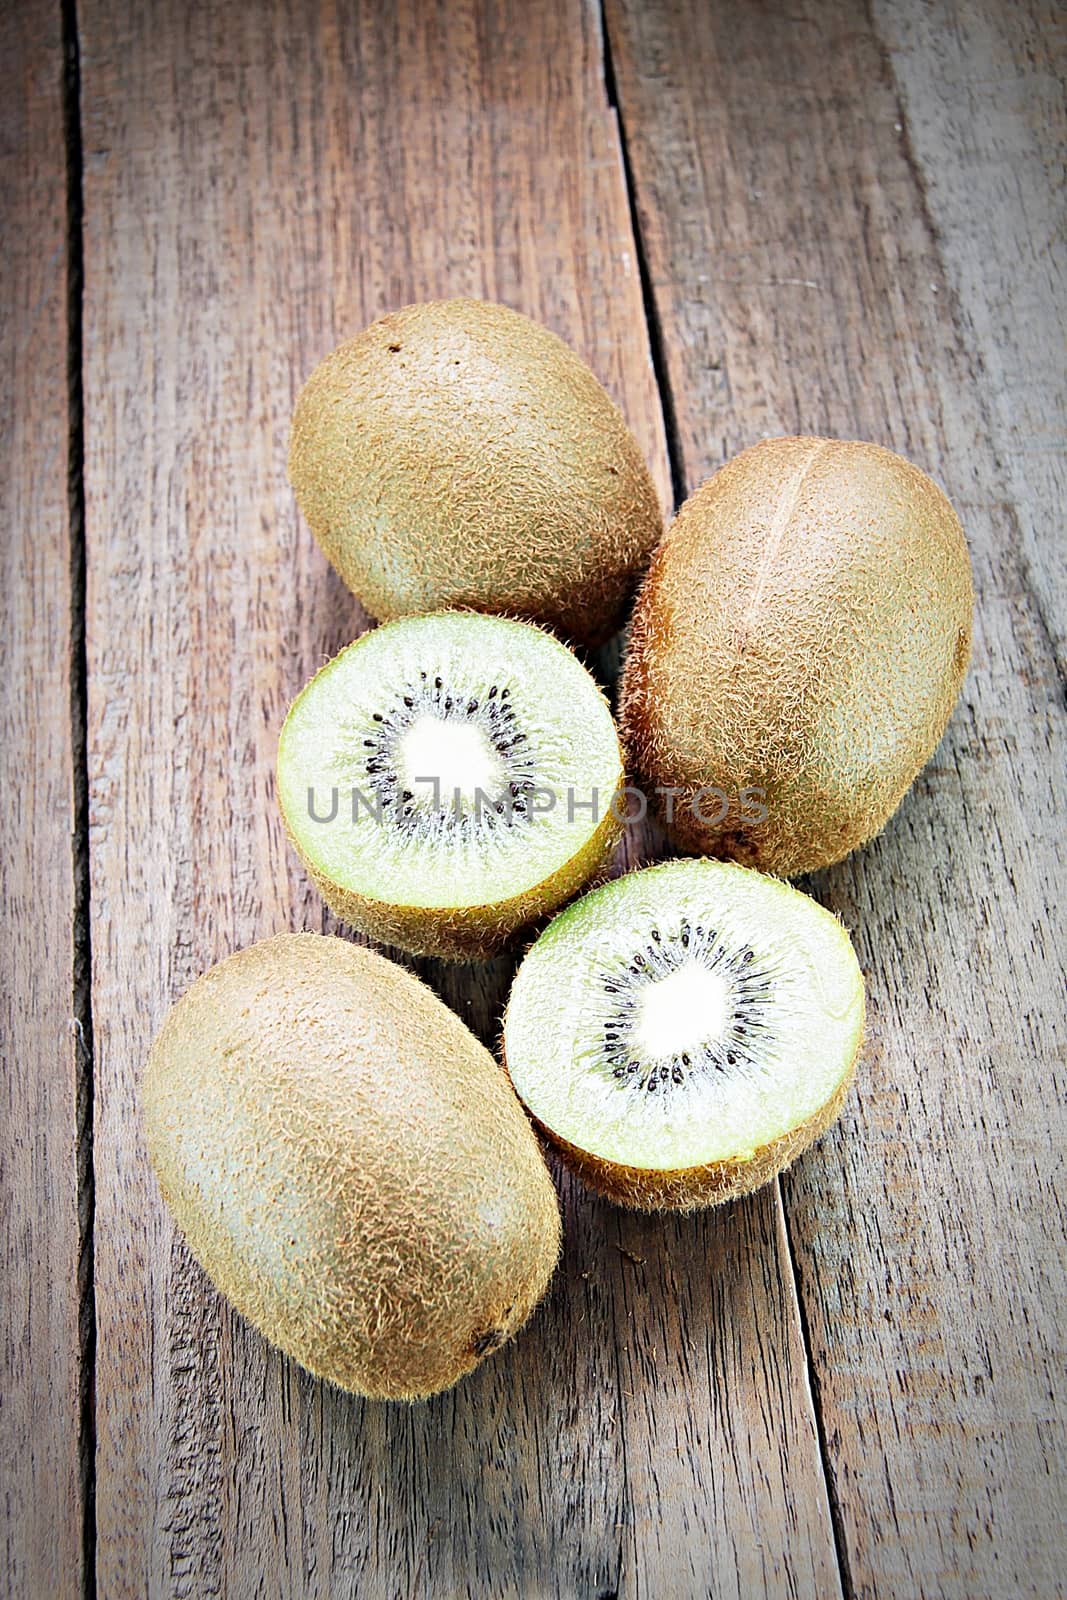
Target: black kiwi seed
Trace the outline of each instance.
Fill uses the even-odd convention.
[[[684,1080],[684,1076],[681,1070],[678,1066],[674,1066],[672,1073],[672,1077],[675,1083],[681,1084]]]

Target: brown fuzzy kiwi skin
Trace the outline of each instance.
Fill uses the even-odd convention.
[[[787,879],[835,863],[881,831],[940,740],[956,702],[970,655],[974,596],[969,556],[960,523],[942,491],[920,469],[878,445],[817,438],[766,440],[730,461],[684,504],[658,548],[636,603],[620,693],[620,722],[630,764],[650,789],[676,788],[669,833],[679,849],[737,860]],[[702,789],[719,789],[731,799],[723,819],[703,823],[691,805]],[[737,798],[745,788],[761,789],[768,816],[760,821]],[[711,796],[698,805],[713,818],[719,803]]]
[[[541,622],[572,642],[596,646],[614,633],[662,530],[662,514],[650,472],[621,414],[586,364],[554,334],[507,307],[470,298],[410,305],[383,317],[328,356],[310,376],[297,401],[290,440],[289,477],[301,509],[329,560],[377,620],[456,607],[514,615]]]
[[[413,1400],[447,1389],[520,1328],[542,1296],[557,1263],[562,1229],[555,1191],[534,1133],[500,1066],[452,1012],[419,980],[372,951],[316,934],[281,934],[242,951],[205,973],[169,1011],[150,1053],[141,1086],[148,1150],[165,1199],[194,1254],[220,1291],[270,1340],[316,1375],[369,1398]]]
[[[666,1211],[685,1213],[717,1206],[741,1197],[765,1185],[810,1147],[837,1120],[854,1079],[859,1047],[850,1069],[829,1100],[801,1125],[757,1148],[749,1159],[716,1161],[695,1168],[663,1170],[639,1168],[602,1159],[571,1144],[534,1117],[535,1126],[587,1187],[621,1207],[649,1212]]]

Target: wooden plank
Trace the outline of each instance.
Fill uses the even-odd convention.
[[[1002,473],[1020,520],[1017,533],[1027,580],[1055,646],[1060,673],[1064,674],[1067,621],[1067,552],[1062,535],[1062,508],[1067,498],[1067,381],[1063,329],[1067,290],[1067,185],[1067,13],[1060,7],[1034,0],[1007,6],[999,0],[953,0],[934,9],[898,0],[876,0],[874,14],[900,94],[915,167],[954,299],[964,312],[968,346],[977,359]]]
[[[0,19],[0,210],[4,243],[4,292],[0,302],[0,414],[3,444],[0,486],[0,737],[5,777],[0,823],[0,890],[6,926],[0,945],[0,1050],[3,1062],[3,1102],[0,1111],[0,1254],[4,1273],[0,1440],[4,1487],[0,1500],[0,1545],[5,1593],[61,1599],[81,1595],[83,1522],[82,1362],[78,1131],[81,1067],[74,1009],[76,885],[72,837],[75,809],[72,739],[72,532],[68,505],[69,425],[67,398],[67,207],[63,50],[58,6],[6,7]]]
[[[693,1223],[626,1218],[565,1187],[566,1265],[533,1329],[453,1394],[413,1410],[362,1405],[290,1368],[217,1300],[176,1240],[146,1169],[135,1112],[139,1066],[167,1003],[212,959],[282,926],[330,926],[287,851],[273,803],[272,760],[284,706],[316,665],[364,624],[296,518],[284,475],[287,426],[297,386],[320,355],[375,314],[410,299],[463,291],[505,299],[554,326],[584,353],[625,408],[666,495],[668,475],[615,122],[604,88],[598,10],[591,3],[356,6],[84,3],[82,13],[86,192],[86,432],[98,1194],[98,1581],[106,1594],[672,1594],[835,1593],[837,1573],[796,1305],[774,1195]],[[494,1036],[511,966],[502,960],[480,969],[421,968],[486,1037]]]
[[[1065,1368],[1062,1192],[1064,1022],[1062,952],[1055,930],[1063,879],[1054,789],[1063,774],[1064,706],[1042,602],[1057,571],[1041,484],[1015,465],[1035,440],[1049,469],[1063,438],[1060,415],[1039,419],[1052,394],[1043,360],[1028,391],[1024,352],[1059,339],[1030,277],[1009,293],[1015,262],[1044,260],[1045,205],[1054,206],[1053,173],[1029,158],[1007,230],[994,208],[1009,177],[983,169],[983,142],[957,104],[952,148],[968,159],[938,167],[937,118],[926,98],[925,158],[939,175],[925,188],[889,56],[869,21],[846,1],[790,9],[608,0],[609,37],[673,404],[690,487],[759,435],[803,431],[872,438],[897,448],[933,472],[956,502],[971,541],[979,595],[974,663],[945,742],[880,840],[814,884],[855,932],[869,984],[873,1045],[843,1125],[782,1183],[809,1334],[848,1593],[961,1596],[1058,1593],[1063,1519],[1063,1413],[1054,1396]],[[961,90],[982,119],[979,83],[999,108],[1027,102],[1030,67],[1002,53],[972,61]],[[899,6],[914,39],[945,26],[944,9]],[[1009,343],[1019,329],[1023,356],[1001,355],[1006,395],[988,358],[990,337]],[[912,78],[913,95],[944,95],[944,77]],[[970,296],[984,276],[994,299],[972,317]],[[1002,40],[1015,25],[1006,12],[993,30]],[[1000,324],[987,320],[998,294]]]

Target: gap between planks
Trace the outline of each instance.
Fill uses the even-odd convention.
[[[72,843],[74,898],[71,1013],[76,1039],[76,1120],[78,1239],[78,1293],[80,1360],[78,1446],[83,1511],[81,1588],[86,1600],[96,1595],[95,1453],[96,1449],[95,1397],[96,1324],[94,1258],[94,1076],[89,835],[89,789],[87,731],[86,566],[82,344],[83,260],[83,212],[79,42],[76,0],[61,0],[62,96],[66,168],[68,481],[67,486],[70,539],[70,713],[73,789]]]
[[[605,0],[599,0],[600,37],[604,86],[608,105],[613,114],[640,282],[643,308],[656,387],[663,421],[673,504],[667,510],[667,524],[688,495],[682,447],[673,392],[669,374],[663,328],[653,288],[648,256],[636,194],[636,185],[627,140],[625,120],[618,93]]]

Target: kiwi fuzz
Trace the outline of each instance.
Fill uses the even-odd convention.
[[[333,913],[368,935],[416,954],[459,960],[484,959],[502,949],[519,929],[552,912],[609,863],[624,827],[618,797],[623,781],[621,746],[607,702],[588,672],[564,644],[531,624],[471,612],[397,620],[363,636],[323,668],[290,707],[278,746],[278,794],[289,838]],[[323,790],[333,797],[328,814],[315,813],[310,799]]]
[[[848,935],[834,916],[788,885],[732,863],[679,860],[638,871],[595,890],[559,914],[530,949],[513,983],[503,1030],[502,1055],[516,1091],[542,1133],[591,1188],[620,1204],[648,1210],[689,1210],[722,1203],[763,1185],[797,1157],[835,1120],[852,1082],[864,1032],[864,985]]]
[[[573,643],[596,646],[615,634],[662,530],[662,512],[649,470],[621,414],[586,364],[554,334],[504,305],[461,298],[406,306],[378,320],[322,360],[297,398],[289,451],[289,477],[301,509],[327,557],[373,617],[382,621],[444,609],[467,608],[538,621]]]
[[[881,831],[942,737],[961,688],[971,650],[973,587],[967,546],[957,517],[942,491],[917,467],[878,445],[817,438],[766,439],[729,462],[684,503],[659,547],[637,598],[620,687],[619,718],[629,762],[657,802],[672,842],[685,851],[729,858],[788,879],[837,862]],[[729,807],[709,809],[704,796],[727,795]]]
[[[420,981],[373,951],[316,934],[281,934],[233,955],[201,976],[170,1010],[153,1044],[140,1089],[148,1149],[161,1191],[193,1254],[217,1287],[264,1336],[317,1376],[369,1398],[415,1400],[447,1389],[518,1331],[545,1291],[558,1257],[561,1235],[558,1201],[538,1141],[498,1064],[460,1020]]]

